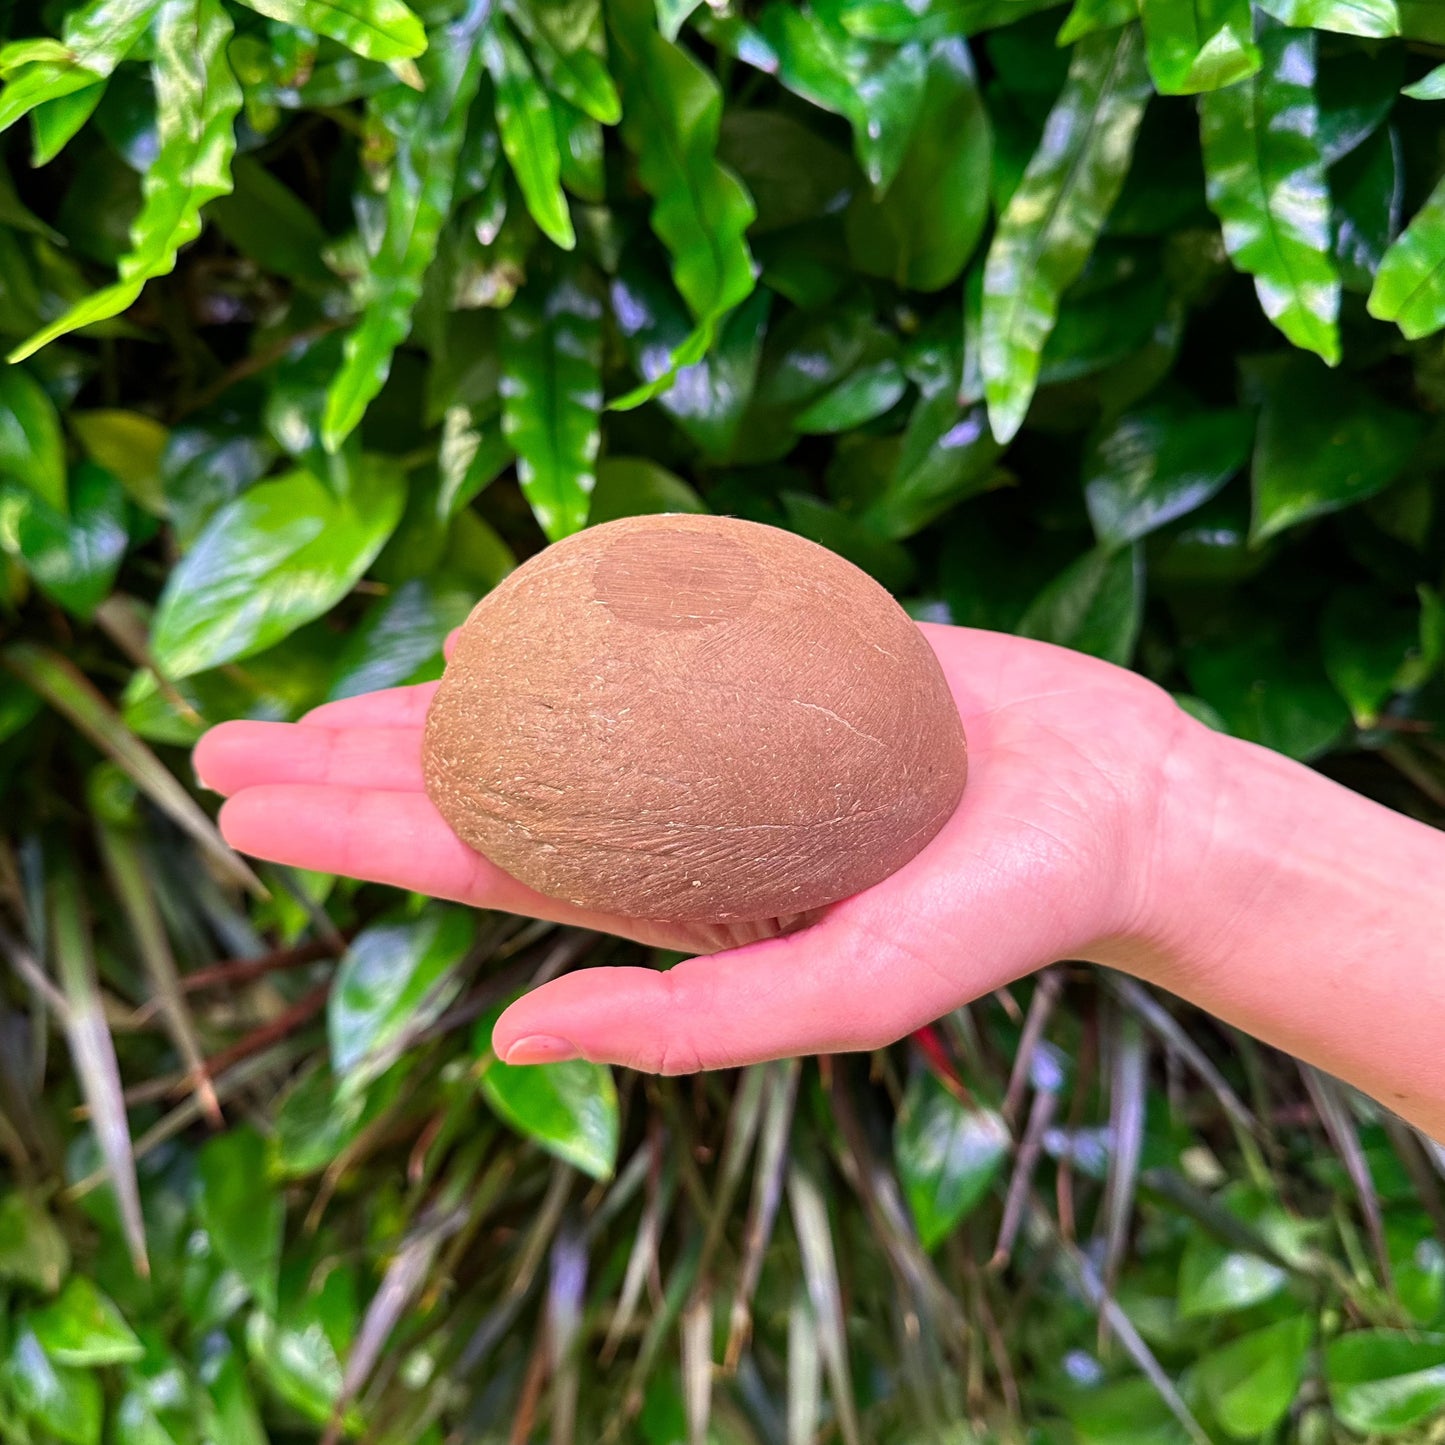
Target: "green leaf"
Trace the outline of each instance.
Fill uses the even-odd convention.
[[[600,442],[602,307],[574,272],[557,278],[539,299],[533,291],[521,293],[503,315],[502,386],[504,436],[517,453],[518,478],[524,494],[546,536],[553,542],[585,527]]]
[[[1367,304],[1370,314],[1381,320],[1395,322],[1407,339],[1419,339],[1445,327],[1445,180],[1441,181],[1383,257]]]
[[[1352,505],[1383,490],[1399,475],[1421,438],[1423,427],[1419,416],[1380,401],[1359,379],[1332,373],[1304,356],[1289,356],[1259,370],[1264,394],[1253,459],[1254,501],[1251,540],[1254,545],[1308,519]]]
[[[521,46],[503,25],[496,23],[481,35],[482,53],[495,88],[495,112],[502,145],[529,211],[539,227],[556,245],[571,251],[577,241],[561,182],[561,159],[558,137],[546,91],[541,87]]]
[[[1131,661],[1141,625],[1144,596],[1143,554],[1137,545],[1120,549],[1101,547],[1083,555],[1043,589],[1029,607],[1019,625],[1019,634],[1073,648],[1127,667]]]
[[[979,180],[988,174],[991,161],[991,135],[968,47],[961,39],[935,41],[927,56],[927,81],[909,141],[894,179],[879,196],[856,195],[847,215],[848,246],[856,266],[864,273],[883,277],[906,289],[935,292],[958,278],[978,243],[988,214],[988,193]]]
[[[145,1354],[141,1343],[112,1300],[100,1292],[89,1278],[78,1274],[71,1278],[57,1299],[29,1316],[29,1326],[49,1358],[55,1365],[85,1368],[121,1364],[138,1360]]]
[[[1084,462],[1084,488],[1089,514],[1100,543],[1117,547],[1134,541],[1194,510],[1215,495],[1247,463],[1253,431],[1252,417],[1239,410],[1207,410],[1175,401],[1162,401],[1122,417],[1092,442]]]
[[[1312,1330],[1312,1320],[1300,1315],[1252,1332],[1204,1355],[1197,1364],[1199,1383],[1217,1420],[1234,1438],[1253,1440],[1267,1434],[1284,1418],[1299,1388]]]
[[[1409,680],[1413,662],[1420,657],[1420,606],[1417,600],[1406,601],[1367,586],[1337,588],[1331,595],[1321,618],[1321,647],[1325,671],[1351,711],[1357,726],[1365,729],[1374,725],[1384,704]]]
[[[421,55],[427,47],[427,37],[420,19],[400,0],[242,0],[253,10],[268,17],[333,39],[364,58],[381,62],[400,60]]]
[[[1333,747],[1349,724],[1349,713],[1325,675],[1319,660],[1266,625],[1252,635],[1195,647],[1186,654],[1186,668],[1196,692],[1222,716],[1231,733],[1306,762]]]
[[[549,90],[603,126],[616,124],[622,115],[621,101],[605,63],[601,0],[556,0],[538,5],[532,0],[506,0],[506,12],[527,40]],[[677,39],[675,28],[665,35],[669,41]]]
[[[1127,1378],[1070,1395],[1064,1407],[1072,1427],[1074,1445],[1183,1445],[1190,1440],[1171,1413],[1152,1381],[1136,1377]]]
[[[50,1295],[58,1290],[70,1269],[71,1257],[68,1242],[50,1214],[28,1195],[15,1191],[0,1195],[0,1280],[15,1282]]]
[[[986,1196],[1009,1155],[1010,1133],[1001,1116],[992,1110],[964,1104],[929,1072],[922,1072],[911,1081],[894,1129],[894,1155],[902,1185],[924,1248],[931,1251],[949,1235]]]
[[[251,1359],[268,1386],[292,1408],[319,1425],[327,1425],[342,1391],[344,1373],[341,1361],[351,1348],[356,1320],[355,1281],[351,1269],[345,1264],[320,1265],[300,1260],[283,1272],[279,1303],[272,1316],[255,1310],[247,1322],[247,1346]],[[348,1433],[360,1434],[359,1424],[349,1412],[343,1423]]]
[[[180,678],[265,649],[326,611],[347,594],[372,561],[400,518],[404,497],[403,478],[392,468],[376,461],[362,468],[352,493],[340,500],[311,474],[300,470],[257,485],[218,511],[170,577],[157,606],[150,646],[158,667],[169,677]]]
[[[1141,9],[1149,71],[1160,94],[1191,94],[1223,88],[1254,74],[1260,67],[1260,53],[1253,40],[1253,19],[1248,0],[1143,0]]]
[[[789,528],[852,562],[890,591],[900,592],[909,586],[915,575],[915,565],[907,550],[893,540],[879,536],[867,522],[842,512],[816,497],[805,493],[784,490],[780,497]]]
[[[69,515],[60,514],[34,494],[10,483],[0,483],[0,548],[19,558],[43,593],[85,621],[108,596],[129,543],[123,492],[111,474],[87,463],[75,469]]]
[[[25,485],[53,510],[63,514],[67,509],[65,451],[57,412],[48,395],[28,371],[19,367],[6,367],[0,371],[0,476],[8,476]]]
[[[1445,1408],[1445,1336],[1429,1334],[1417,1335],[1386,1329],[1369,1329],[1349,1333],[1330,1342],[1325,1348],[1325,1374],[1335,1412],[1347,1427],[1365,1434],[1398,1432],[1438,1417]]]
[[[463,909],[434,905],[412,922],[376,925],[363,931],[353,940],[338,969],[328,1005],[328,1030],[332,1064],[343,1098],[367,1084],[394,1061],[400,1046],[436,1019],[455,998],[462,982],[458,970],[473,946],[476,931],[473,916]]]
[[[69,413],[67,421],[91,460],[116,478],[138,505],[155,515],[163,515],[167,509],[161,473],[161,461],[168,439],[167,429],[152,418],[136,412],[117,409],[103,409]]]
[[[1344,288],[1368,296],[1384,257],[1399,230],[1405,179],[1402,149],[1397,131],[1391,128],[1374,135],[1341,162],[1331,173],[1334,208],[1335,255]]]
[[[335,280],[322,255],[330,239],[313,211],[286,185],[251,156],[238,157],[233,164],[234,191],[212,202],[207,214],[228,241],[264,270],[310,286],[326,286]]]
[[[334,679],[327,695],[329,701],[403,684],[431,680],[426,672],[439,677],[443,643],[450,631],[464,622],[476,598],[470,590],[447,586],[428,576],[413,576],[375,604],[347,638],[336,659]]]
[[[77,91],[42,103],[31,112],[33,139],[31,162],[33,168],[41,168],[54,159],[86,124],[105,95],[107,83],[102,80]]]
[[[0,96],[0,132],[8,128],[37,106],[81,92],[109,76],[145,33],[162,0],[94,0],[67,13],[57,51],[26,61],[10,72]]]
[[[393,352],[411,331],[413,311],[421,294],[423,279],[451,208],[459,154],[466,129],[468,110],[480,84],[481,69],[474,6],[437,38],[420,67],[427,88],[422,95],[400,85],[376,102],[396,139],[397,147],[386,197],[385,223],[377,250],[360,281],[361,322],[345,339],[343,365],[328,385],[322,428],[323,445],[334,453],[357,426],[390,374]]]
[[[855,154],[876,196],[890,188],[902,165],[924,101],[928,64],[924,46],[912,42],[893,50],[853,37],[823,16],[823,6],[803,7],[786,0],[773,0],[758,18],[761,37],[770,50],[770,69],[782,85],[813,104],[846,118],[852,125]],[[941,40],[950,37],[947,30],[932,39]]]
[[[234,29],[221,0],[162,0],[156,21],[156,58],[152,65],[160,148],[142,182],[143,204],[130,229],[130,250],[119,259],[119,281],[74,306],[10,353],[12,361],[24,358],[60,336],[120,314],[134,304],[148,280],[172,272],[180,248],[200,235],[202,206],[231,190],[230,163],[235,148],[234,121],[242,101],[242,92],[231,72],[225,53]]]
[[[1090,36],[1076,46],[1066,86],[1050,112],[1040,144],[1000,220],[985,266],[982,317],[981,364],[993,432],[1001,443],[1011,440],[1021,425],[1035,389],[1043,349],[1056,320],[1060,296],[1080,274],[1128,171],[1135,135],[1151,90],[1138,31],[1130,27],[1116,33]]]
[[[490,1049],[491,1027],[501,1012],[498,1008],[477,1029],[474,1046],[481,1060],[479,1086],[483,1097],[496,1115],[516,1132],[590,1176],[600,1180],[610,1178],[615,1170],[619,1138],[619,1105],[611,1068],[583,1060],[540,1065],[510,1066],[497,1059]]]
[[[1329,188],[1322,160],[1319,111],[1315,95],[1315,39],[1312,33],[1271,27],[1261,35],[1262,69],[1249,81],[1203,95],[1199,101],[1208,204],[1222,224],[1225,247],[1237,268],[1252,275],[1263,312],[1295,345],[1314,352],[1333,366],[1341,356],[1338,323],[1340,280],[1332,255]]]
[[[1181,1319],[1192,1319],[1244,1310],[1278,1294],[1286,1282],[1287,1274],[1281,1266],[1256,1255],[1221,1244],[1201,1234],[1192,1234],[1181,1257],[1177,1289],[1178,1311]]]
[[[596,486],[591,498],[588,525],[597,525],[624,517],[664,513],[705,514],[710,510],[691,486],[673,473],[646,458],[607,457],[598,465]]]
[[[1387,38],[1400,34],[1400,19],[1395,0],[1261,0],[1261,8],[1285,25],[1370,38]]]
[[[102,1388],[98,1377],[90,1372],[57,1365],[51,1362],[30,1327],[22,1321],[17,1329],[8,1357],[0,1371],[0,1381],[23,1414],[34,1423],[66,1445],[100,1445],[104,1406]]]
[[[222,1263],[238,1275],[259,1305],[269,1313],[276,1313],[285,1212],[283,1196],[267,1175],[265,1141],[254,1129],[242,1126],[208,1141],[199,1149],[197,1211],[200,1222],[210,1236],[210,1243]]]
[[[719,133],[718,158],[738,175],[751,195],[758,213],[749,233],[755,239],[836,213],[857,187],[857,168],[848,153],[790,114],[779,110],[731,109],[724,114]]]
[[[1057,46],[1070,46],[1086,36],[1105,31],[1116,30],[1138,18],[1141,6],[1139,0],[1074,0],[1069,14],[1056,38]]]
[[[899,363],[890,356],[881,360],[865,363],[827,391],[794,419],[794,429],[805,434],[829,434],[850,431],[886,413],[901,399],[907,389],[907,380]]]
[[[1445,99],[1445,63],[1434,68],[1418,81],[1403,88],[1402,94],[1414,99],[1429,101]]]
[[[673,369],[698,362],[710,346],[722,317],[754,290],[754,264],[744,236],[756,213],[744,187],[715,159],[723,97],[715,79],[683,50],[667,42],[656,30],[649,0],[616,0],[607,8],[613,40],[613,61],[623,96],[622,138],[636,158],[638,180],[654,201],[650,224],[672,257],[672,276],[698,327],[673,355]],[[655,394],[672,378],[667,374],[632,395],[631,401]]]

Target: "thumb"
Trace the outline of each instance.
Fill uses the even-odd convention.
[[[733,1067],[781,1057],[879,1048],[956,1006],[959,999],[936,970],[926,971],[932,986],[920,986],[918,960],[830,916],[806,931],[718,954],[686,960],[666,972],[634,967],[584,969],[554,980],[510,1005],[493,1028],[493,1047],[498,1057],[511,1064],[554,1062],[578,1057],[666,1075]]]

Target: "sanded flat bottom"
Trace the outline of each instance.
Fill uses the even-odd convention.
[[[731,923],[668,923],[664,925],[670,933],[680,936],[683,950],[690,949],[697,954],[712,954],[797,931],[817,922],[826,910],[820,908],[779,917]]]

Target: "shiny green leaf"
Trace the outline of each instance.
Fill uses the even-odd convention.
[[[1261,0],[1261,8],[1277,20],[1289,26],[1371,38],[1387,38],[1400,34],[1400,19],[1395,0]]]
[[[549,90],[601,125],[615,125],[622,114],[620,98],[605,63],[601,0],[549,0],[539,5],[532,0],[507,0],[506,12],[527,40]],[[666,35],[667,40],[676,40],[676,29]]]
[[[856,195],[847,215],[848,246],[857,267],[865,273],[884,277],[909,290],[936,291],[958,278],[978,243],[988,214],[988,195],[981,179],[988,175],[991,159],[991,136],[969,49],[962,40],[940,40],[928,50],[926,84],[909,141],[894,178],[880,196]]]
[[[324,1426],[328,1423],[341,1392],[344,1375],[342,1360],[351,1348],[356,1322],[355,1279],[349,1266],[332,1262],[331,1266],[303,1267],[289,1265],[283,1272],[279,1303],[273,1315],[254,1311],[247,1322],[247,1350],[262,1379],[279,1398],[307,1419]],[[350,1433],[360,1433],[358,1423],[350,1412],[343,1422]]]
[[[327,695],[329,701],[390,687],[427,680],[426,672],[439,677],[443,643],[447,635],[465,620],[476,598],[470,590],[447,586],[428,576],[414,576],[376,603],[348,637],[337,655],[335,676]]]
[[[935,1249],[984,1199],[1008,1159],[1011,1140],[1007,1125],[995,1111],[962,1102],[931,1073],[922,1071],[911,1081],[894,1129],[894,1154],[900,1179],[924,1249]]]
[[[691,486],[670,471],[645,458],[608,456],[597,467],[597,482],[591,498],[588,525],[597,525],[624,517],[665,513],[706,514],[709,509]]]
[[[342,501],[309,473],[300,470],[255,486],[217,513],[170,576],[157,607],[150,645],[157,664],[169,677],[183,677],[265,649],[329,609],[347,593],[368,567],[401,516],[404,488],[401,476],[391,468],[376,462],[363,468],[351,493]]]
[[[1349,707],[1358,727],[1373,727],[1383,706],[1410,676],[1412,661],[1419,659],[1420,629],[1419,601],[1398,599],[1374,587],[1341,587],[1332,594],[1321,616],[1321,647],[1325,671]]]
[[[1344,288],[1368,296],[1387,250],[1399,231],[1405,179],[1402,149],[1398,133],[1393,127],[1376,134],[1349,155],[1332,171],[1334,250]]]
[[[1056,42],[1059,46],[1068,46],[1089,35],[1105,31],[1112,31],[1138,18],[1141,9],[1140,0],[1074,0],[1070,12],[1058,34]]]
[[[1410,98],[1429,101],[1445,99],[1445,63],[1434,68],[1418,81],[1405,87],[1402,93]]]
[[[17,1190],[0,1195],[0,1280],[22,1284],[46,1294],[52,1294],[59,1289],[70,1269],[71,1253],[64,1235],[50,1214],[28,1195]]]
[[[794,426],[798,432],[827,434],[850,431],[889,411],[903,396],[907,388],[907,380],[898,362],[890,357],[861,366],[827,391],[794,419]]]
[[[74,1275],[56,1300],[29,1315],[29,1325],[50,1360],[57,1365],[84,1368],[120,1364],[139,1360],[144,1353],[141,1343],[112,1300],[100,1292],[92,1281],[84,1275]]]
[[[1245,412],[1230,410],[1205,410],[1175,402],[1160,402],[1121,417],[1091,444],[1084,463],[1085,498],[1097,538],[1107,546],[1128,544],[1196,509],[1214,495],[1243,468],[1249,457],[1254,422]]]
[[[1311,1334],[1311,1320],[1304,1316],[1297,1316],[1249,1333],[1207,1354],[1198,1363],[1199,1382],[1215,1416],[1231,1437],[1253,1441],[1272,1430],[1287,1413],[1299,1388]]]
[[[77,616],[87,621],[108,595],[129,544],[124,495],[113,476],[97,467],[83,463],[74,474],[69,515],[60,514],[36,495],[10,483],[0,482],[0,548],[21,560],[40,589]]]
[[[136,503],[155,515],[163,515],[167,510],[161,475],[161,461],[168,439],[167,429],[152,418],[136,412],[117,409],[99,409],[70,413],[68,420],[70,427],[91,459],[118,480]]]
[[[656,394],[671,382],[673,369],[698,362],[710,347],[722,317],[754,290],[754,264],[744,236],[756,213],[750,198],[738,179],[715,160],[723,97],[715,79],[683,50],[665,40],[655,27],[649,0],[614,0],[607,10],[613,39],[612,58],[623,96],[622,138],[636,159],[638,179],[653,201],[650,224],[671,255],[673,280],[697,323],[697,331],[674,352],[671,368],[626,399],[631,404]]]
[[[361,322],[346,336],[343,365],[328,383],[321,438],[328,451],[335,452],[361,421],[369,404],[389,378],[394,350],[408,336],[425,273],[434,256],[439,235],[450,211],[459,154],[466,128],[468,109],[481,81],[474,8],[435,39],[420,68],[428,88],[420,94],[402,86],[387,94],[382,108],[397,143],[381,238],[360,285]]]
[[[278,1282],[284,1227],[284,1201],[267,1177],[265,1140],[251,1127],[238,1127],[205,1143],[199,1151],[197,1214],[219,1259],[237,1274],[256,1301],[272,1314],[277,1308]]]
[[[501,384],[504,434],[518,456],[518,477],[524,494],[548,539],[557,540],[585,527],[600,440],[601,380],[601,305],[575,274],[558,278],[540,299],[524,292],[504,313]]]
[[[1090,36],[1076,46],[1067,84],[1051,110],[1039,146],[999,222],[986,262],[982,315],[981,362],[992,430],[1001,443],[1011,440],[1021,425],[1035,389],[1043,349],[1057,317],[1060,296],[1079,275],[1122,185],[1150,89],[1138,31],[1131,26],[1117,33]]]
[[[1331,168],[1383,128],[1395,108],[1404,75],[1404,57],[1397,47],[1329,47],[1318,60],[1316,83],[1321,154],[1325,165]]]
[[[1226,87],[1253,74],[1260,68],[1260,54],[1253,40],[1253,20],[1248,0],[1142,0],[1141,11],[1150,73],[1160,94],[1192,94]]]
[[[541,230],[557,245],[570,251],[577,241],[561,182],[561,155],[550,103],[520,44],[503,25],[489,26],[481,38],[482,53],[494,86],[497,123],[503,147],[531,215]]]
[[[1406,337],[1414,340],[1445,328],[1445,181],[1441,181],[1382,258],[1368,302],[1370,314],[1382,320],[1395,322]]]
[[[1243,1310],[1275,1295],[1283,1288],[1287,1278],[1286,1271],[1280,1266],[1259,1256],[1226,1246],[1199,1234],[1191,1235],[1181,1258],[1178,1282],[1178,1311],[1182,1318],[1191,1319]]]
[[[14,1336],[8,1357],[0,1368],[0,1383],[26,1417],[65,1445],[100,1445],[105,1402],[99,1377],[92,1372],[56,1365],[49,1359],[30,1327],[22,1321]]]
[[[1270,28],[1261,35],[1262,70],[1246,82],[1204,95],[1199,103],[1209,205],[1222,224],[1225,247],[1237,268],[1254,276],[1256,291],[1265,314],[1292,342],[1334,364],[1341,356],[1338,323],[1341,281],[1332,256],[1329,189],[1322,159],[1315,85],[1315,36],[1309,32]]]
[[[28,370],[11,366],[0,370],[0,476],[10,477],[27,487],[52,509],[63,514],[67,508],[65,450],[57,412],[50,398]]]
[[[243,98],[225,53],[234,29],[221,0],[162,0],[156,20],[156,58],[152,67],[160,147],[142,182],[143,203],[130,228],[130,248],[118,261],[119,280],[74,306],[11,352],[11,361],[26,357],[60,336],[120,314],[134,304],[148,280],[171,272],[180,248],[200,235],[202,206],[231,190],[230,164],[235,147],[234,122]]]
[[[1254,504],[1251,538],[1256,543],[1318,515],[1344,508],[1379,492],[1399,475],[1418,443],[1423,429],[1418,416],[1379,400],[1360,380],[1332,373],[1304,356],[1291,356],[1260,370],[1264,393],[1253,463]]]
[[[333,39],[364,58],[382,62],[400,60],[421,55],[427,47],[427,37],[420,19],[400,0],[242,0],[250,8],[263,15]]]
[[[1142,621],[1144,594],[1143,554],[1137,546],[1118,548],[1098,548],[1082,556],[1037,594],[1018,626],[1020,634],[1093,654],[1120,665],[1130,664]]]
[[[476,923],[467,911],[435,904],[414,921],[376,925],[356,935],[339,966],[328,1005],[328,1028],[332,1067],[344,1096],[370,1081],[394,1060],[401,1045],[435,1020],[455,998],[462,981],[457,971],[473,945]]]
[[[1370,1329],[1351,1332],[1331,1341],[1325,1348],[1325,1376],[1336,1413],[1347,1427],[1363,1434],[1395,1433],[1437,1418],[1445,1407],[1445,1336],[1384,1329]]]
[[[619,1138],[619,1108],[615,1082],[610,1067],[581,1060],[542,1065],[510,1066],[497,1059],[490,1049],[491,1026],[501,1011],[497,1010],[477,1028],[475,1046],[481,1059],[479,1088],[491,1110],[516,1132],[595,1179],[608,1179],[615,1171]]]
[[[85,91],[110,75],[141,38],[159,7],[162,0],[91,0],[66,14],[60,44],[53,53],[38,55],[9,71],[0,98],[0,132],[6,129],[36,107]]]

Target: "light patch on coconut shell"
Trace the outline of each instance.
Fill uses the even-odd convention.
[[[963,728],[936,659],[919,630],[882,587],[837,555],[789,532],[728,518],[670,515],[624,519],[577,534],[533,557],[478,604],[462,630],[427,719],[423,763],[428,794],[457,835],[510,874],[544,894],[620,918],[691,925],[701,947],[717,948],[782,931],[894,873],[936,835],[960,800],[967,768]]]

